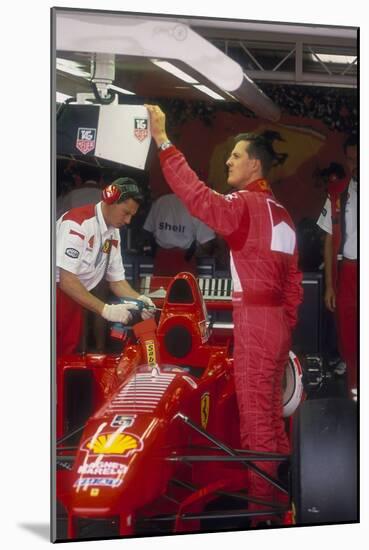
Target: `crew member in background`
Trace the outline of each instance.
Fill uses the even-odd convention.
[[[214,232],[198,219],[191,216],[186,207],[175,194],[166,194],[156,200],[153,204],[145,221],[144,230],[152,234],[155,241],[154,275],[167,276],[173,276],[182,271],[190,272],[197,276],[197,267],[195,253],[200,246],[203,252],[211,251],[215,236]]]
[[[57,356],[73,353],[79,342],[82,325],[82,312],[83,308],[93,312],[112,322],[128,323],[131,318],[130,310],[136,308],[131,304],[107,304],[90,292],[104,278],[108,281],[112,292],[118,297],[129,297],[142,300],[148,306],[154,309],[154,304],[148,297],[138,294],[125,279],[125,273],[121,256],[119,228],[130,223],[131,219],[136,213],[142,200],[142,195],[135,181],[129,178],[119,178],[103,190],[102,199],[97,205],[91,204],[70,210],[57,221],[56,279],[57,283]],[[150,318],[153,314],[154,310],[144,309],[141,318]]]
[[[282,382],[291,342],[291,332],[297,321],[297,309],[302,299],[302,275],[298,268],[298,263],[295,228],[287,211],[277,202],[265,177],[275,158],[271,143],[261,136],[253,134],[241,134],[235,138],[235,145],[227,162],[228,172],[228,184],[237,191],[229,195],[221,195],[208,188],[191,169],[182,154],[169,142],[165,127],[165,115],[158,106],[146,105],[150,115],[152,135],[158,147],[162,170],[168,184],[186,205],[192,215],[196,216],[227,240],[231,253],[231,270],[233,282],[234,356],[234,377],[240,417],[241,446],[247,449],[289,454],[289,445],[282,416]],[[280,501],[284,498],[270,483],[251,471],[248,492],[251,497],[268,501],[275,499]],[[273,462],[255,463],[268,474],[276,476],[277,464]],[[266,508],[260,504],[252,501],[247,509],[252,512]],[[263,518],[253,518],[252,526]]]
[[[326,232],[324,246],[325,292],[324,301],[329,311],[336,313],[338,340],[338,347],[347,367],[347,383],[349,396],[357,399],[357,189],[358,185],[357,174],[357,141],[356,136],[349,136],[344,145],[344,150],[348,175],[343,179],[331,178],[328,188],[328,196],[317,224]],[[338,255],[343,259],[338,262]]]
[[[60,196],[57,201],[57,219],[66,212],[71,209],[89,204],[97,204],[101,199],[102,179],[100,170],[98,167],[89,165],[84,165],[77,170],[74,175],[74,185],[67,193]]]

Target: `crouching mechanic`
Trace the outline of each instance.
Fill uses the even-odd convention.
[[[286,209],[277,202],[265,177],[274,160],[275,156],[271,143],[254,134],[241,134],[235,138],[235,145],[227,162],[228,172],[228,184],[237,191],[225,196],[215,192],[202,183],[188,165],[185,158],[168,140],[165,128],[165,116],[159,107],[146,105],[150,115],[152,135],[158,147],[162,170],[168,184],[187,206],[191,214],[197,217],[226,239],[230,248],[230,260],[233,286],[234,354],[234,379],[240,418],[240,432],[242,448],[258,451],[289,454],[289,445],[282,416],[282,380],[287,362],[291,341],[291,332],[297,320],[297,308],[302,299],[302,275],[297,266],[296,234],[293,223]],[[253,500],[283,502],[284,496],[268,482],[254,472],[250,470],[248,490],[250,499],[248,511],[259,512],[267,506]],[[255,462],[257,466],[271,476],[277,476],[277,462]],[[260,521],[260,517],[255,516],[252,525]]]
[[[75,352],[80,339],[83,319],[82,307],[101,316],[108,321],[126,324],[133,318],[130,311],[138,307],[133,304],[105,304],[90,292],[103,278],[107,280],[113,293],[118,297],[129,297],[143,301],[148,308],[143,310],[141,316],[146,319],[154,315],[154,305],[151,299],[136,292],[125,279],[125,273],[121,253],[119,228],[128,224],[136,213],[143,199],[136,182],[130,178],[119,178],[103,190],[101,202],[71,209],[57,221],[56,279],[57,283],[57,357]]]

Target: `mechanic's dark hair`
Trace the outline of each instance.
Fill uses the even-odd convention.
[[[357,146],[357,138],[356,134],[352,134],[345,140],[343,148],[346,155],[347,152],[347,148]]]
[[[276,153],[273,148],[273,141],[275,140],[284,141],[278,132],[270,131],[266,131],[261,134],[249,133],[241,133],[234,138],[235,145],[241,141],[248,141],[249,143],[246,150],[250,158],[260,160],[263,177],[266,177],[272,167],[283,164],[288,156],[286,153]]]

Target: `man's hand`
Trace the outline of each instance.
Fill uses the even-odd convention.
[[[142,319],[145,320],[154,317],[155,313],[155,305],[150,298],[144,295],[140,295],[137,299],[143,302],[147,307],[142,310],[141,315]]]
[[[324,299],[325,303],[326,306],[329,311],[334,312],[336,308],[336,296],[334,291],[332,287],[327,287],[329,288],[326,288]]]
[[[126,324],[132,319],[132,314],[131,316],[130,310],[138,310],[138,305],[131,303],[133,304],[112,304],[114,305],[105,304],[102,313],[102,317],[108,321],[113,322],[118,322]]]
[[[158,106],[145,104],[144,106],[147,108],[150,118],[150,124],[151,132],[152,136],[156,143],[158,147],[164,142],[168,141],[168,137],[166,133],[165,122],[165,115],[162,110]]]

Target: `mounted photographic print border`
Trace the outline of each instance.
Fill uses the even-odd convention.
[[[347,522],[357,522],[356,441],[356,404],[346,397],[346,383],[327,370],[322,358],[332,351],[326,341],[328,320],[323,310],[323,275],[316,264],[318,240],[303,248],[305,297],[287,365],[284,392],[287,428],[295,449],[292,473],[266,476],[280,492],[294,496],[275,508],[265,502],[251,514],[247,492],[248,474],[255,461],[262,470],[269,461],[286,462],[286,452],[266,456],[259,450],[250,455],[240,445],[235,391],[230,389],[232,322],[230,315],[229,266],[223,256],[198,258],[197,268],[203,287],[190,275],[153,285],[154,260],[144,254],[142,228],[153,198],[158,199],[166,190],[154,147],[150,142],[150,118],[143,104],[159,104],[166,113],[168,135],[192,163],[195,172],[220,194],[228,191],[225,163],[232,149],[228,137],[244,131],[270,132],[280,163],[273,168],[270,181],[275,195],[298,223],[318,216],[333,163],[345,164],[343,147],[345,135],[357,132],[356,75],[353,64],[326,94],[331,74],[314,69],[306,86],[303,81],[303,51],[283,51],[271,70],[280,78],[274,82],[241,37],[223,39],[212,28],[223,28],[221,19],[193,18],[185,23],[178,17],[79,10],[53,9],[53,96],[62,91],[73,99],[54,105],[53,130],[54,211],[63,214],[60,204],[74,186],[80,186],[90,168],[100,171],[94,189],[105,189],[115,180],[128,177],[138,183],[143,196],[140,210],[120,239],[126,279],[139,296],[148,296],[157,309],[158,328],[135,332],[136,343],[120,325],[112,328],[116,340],[112,344],[109,325],[96,324],[93,315],[84,318],[84,336],[72,352],[55,355],[52,385],[53,403],[52,539],[57,541],[149,536]],[[64,248],[70,265],[94,245],[93,235],[79,248],[86,236],[70,226],[76,245]],[[194,81],[183,86],[163,62],[169,44],[177,46],[181,72]],[[334,435],[338,419],[346,434],[337,450],[335,437],[325,438],[320,457],[309,444],[323,428]],[[254,24],[254,43],[258,32],[274,31],[277,23],[224,21],[224,28]],[[213,65],[184,47],[187,40],[215,56]],[[332,473],[336,456],[345,457],[345,486]],[[276,71],[294,60],[301,81],[297,86],[286,80],[290,71]],[[91,46],[106,36],[120,49],[109,56],[99,42],[98,52]],[[258,85],[238,71],[241,52],[246,53],[247,69]],[[101,254],[116,253],[113,237],[101,243]],[[326,500],[329,493],[335,510],[323,511],[314,502]],[[109,302],[109,289],[99,288],[95,299]],[[345,492],[347,506],[337,506],[337,490]],[[108,86],[118,82],[133,87],[119,92]],[[355,28],[336,29],[354,40]],[[104,34],[110,25],[125,36]],[[301,236],[309,236],[311,225],[300,226]],[[212,360],[219,374],[216,385],[212,377]],[[55,283],[57,259],[55,246],[52,277]],[[218,62],[224,69],[219,76],[214,68]],[[320,494],[306,494],[307,488],[320,490]],[[182,225],[170,225],[177,234]],[[153,53],[137,53],[150,47]],[[127,60],[123,48],[131,48]],[[171,321],[176,311],[177,324]]]

